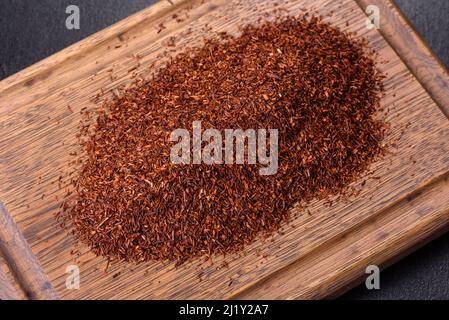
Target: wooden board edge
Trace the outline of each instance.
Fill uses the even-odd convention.
[[[157,20],[165,16],[168,12],[188,6],[189,3],[200,0],[160,0],[160,1],[125,18],[106,28],[102,29],[95,33],[61,50],[10,76],[0,81],[0,93],[14,88],[32,79],[45,79],[51,72],[55,68],[62,63],[81,54],[88,52],[92,48],[113,38],[123,34],[137,26],[152,20]]]
[[[378,266],[383,270],[384,270],[422,248],[434,240],[443,235],[449,231],[449,223],[448,223],[441,226],[441,228],[437,228],[426,238],[422,239],[414,245],[407,248],[402,252],[386,260]],[[338,298],[347,292],[354,288],[363,283],[368,275],[365,273],[362,275],[357,275],[353,281],[348,281],[348,283],[327,296],[326,299],[334,299]],[[446,212],[447,215],[449,215],[449,208]]]
[[[18,300],[20,299],[20,295],[18,291],[16,289],[17,285],[14,280],[2,267],[2,266],[6,266],[9,271],[9,268],[0,253],[0,300]]]
[[[378,213],[373,217],[345,233],[321,245],[300,259],[233,295],[229,299],[320,299],[337,297],[364,280],[367,265],[375,265],[384,268],[421,247],[428,242],[449,229],[449,200],[445,195],[449,194],[449,173],[446,173],[422,188],[416,190],[411,194]],[[407,220],[408,224],[397,223]]]
[[[2,202],[0,202],[0,252],[13,276],[25,294],[28,299],[51,300],[55,300],[59,299],[58,295],[52,286],[45,273],[39,263],[37,258],[33,253],[29,245],[15,223],[13,219],[6,209]]]
[[[418,33],[393,0],[355,0],[364,13],[368,5],[374,5],[378,7],[380,11],[380,29],[378,30],[383,37],[398,55],[418,81],[432,98],[440,108],[443,113],[449,118],[449,72],[441,61],[431,49],[424,39]]]

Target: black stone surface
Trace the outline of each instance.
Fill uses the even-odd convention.
[[[4,78],[130,15],[157,1],[154,0],[38,0],[2,0],[0,4],[0,79]],[[449,299],[449,234],[446,234],[381,273],[381,290],[368,291],[364,286],[360,286],[344,295],[341,299]],[[449,67],[449,0],[396,0],[401,9],[443,62]],[[71,4],[79,5],[81,12],[81,30],[66,30],[65,25],[65,8]]]

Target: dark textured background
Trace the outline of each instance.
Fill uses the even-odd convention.
[[[0,79],[4,78],[104,28],[157,1],[154,0],[37,0],[2,0],[0,10]],[[344,299],[449,299],[449,234],[446,234],[381,273],[381,290],[369,291],[363,286],[359,286],[342,297]],[[444,63],[449,67],[449,0],[395,0],[420,34],[421,34]],[[65,8],[71,4],[77,4],[81,10],[81,30],[66,30],[65,25]]]

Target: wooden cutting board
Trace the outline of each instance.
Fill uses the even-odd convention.
[[[364,279],[366,267],[371,264],[385,266],[446,230],[449,224],[449,122],[445,114],[449,114],[449,77],[442,66],[407,23],[394,5],[387,0],[322,0],[314,1],[210,0],[161,1],[160,2],[0,82],[0,198],[8,209],[19,230],[13,231],[0,224],[0,240],[4,245],[2,264],[18,266],[13,272],[22,291],[29,297],[54,298],[51,288],[63,299],[103,298],[126,299],[266,298],[270,299],[317,298],[336,296]],[[173,263],[152,262],[138,265],[114,262],[106,270],[107,260],[95,256],[84,246],[76,246],[72,237],[62,231],[54,217],[66,191],[58,187],[58,177],[63,174],[63,183],[69,183],[75,173],[68,174],[67,165],[74,158],[69,154],[77,150],[76,136],[81,108],[95,108],[94,99],[110,96],[113,90],[130,82],[133,73],[148,77],[151,63],[161,64],[163,52],[197,44],[211,31],[238,32],[238,25],[255,21],[275,9],[284,14],[298,14],[306,10],[322,14],[325,20],[342,29],[367,38],[371,47],[379,51],[381,60],[387,60],[378,67],[389,74],[385,80],[386,94],[381,103],[389,109],[387,121],[392,125],[386,142],[396,144],[388,155],[369,169],[372,173],[353,184],[357,187],[363,186],[359,195],[346,200],[334,199],[332,206],[322,201],[311,201],[306,212],[295,210],[297,217],[270,241],[253,243],[240,255],[214,258],[212,265],[198,260],[176,268]],[[43,278],[33,281],[34,273],[20,268],[30,262],[36,269],[26,245],[16,245],[20,231],[50,282]],[[380,30],[366,28],[365,9],[369,3],[380,8]],[[67,267],[71,265],[79,266],[81,283],[78,290],[66,289]],[[174,40],[176,48],[169,46]]]

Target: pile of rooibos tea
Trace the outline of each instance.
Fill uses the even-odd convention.
[[[381,153],[385,126],[378,118],[383,76],[376,70],[373,53],[362,42],[315,18],[289,17],[242,28],[242,32],[237,38],[223,33],[215,39],[205,41],[204,46],[187,49],[173,58],[149,80],[137,82],[119,96],[105,103],[84,146],[87,154],[72,194],[62,215],[80,241],[89,245],[96,254],[126,261],[171,260],[180,263],[194,257],[235,252],[259,237],[270,236],[287,220],[295,203],[336,194],[348,187]],[[243,132],[244,151],[238,134]]]

